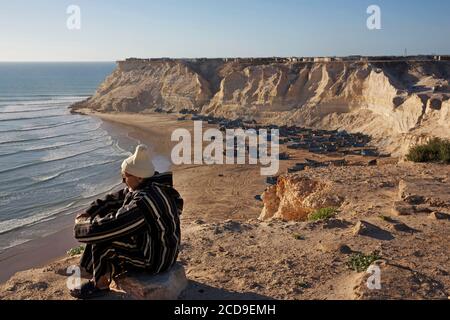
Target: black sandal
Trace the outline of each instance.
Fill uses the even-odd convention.
[[[97,288],[92,280],[91,280],[86,283],[82,285],[79,289],[75,289],[70,291],[71,296],[77,299],[83,300],[87,300],[104,296],[110,292],[109,288],[105,289],[101,289]]]

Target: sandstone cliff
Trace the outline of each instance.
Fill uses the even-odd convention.
[[[272,62],[240,60],[226,61],[221,59],[195,60],[131,60],[118,63],[118,68],[104,82],[93,97],[74,106],[75,109],[88,108],[104,112],[136,112],[156,110],[177,112],[185,109],[221,117],[256,119],[264,123],[296,125],[329,129],[344,129],[354,132],[363,132],[373,136],[375,142],[390,152],[404,153],[410,144],[431,136],[450,137],[449,121],[450,117],[450,61],[326,62]]]

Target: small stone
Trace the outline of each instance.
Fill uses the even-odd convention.
[[[44,282],[36,282],[38,283],[33,283],[29,285],[26,287],[28,290],[35,291],[44,291],[48,289],[49,285],[48,283]]]
[[[417,205],[422,204],[426,201],[425,200],[423,196],[415,195],[409,195],[405,197],[404,196],[403,201],[408,203],[412,205]]]
[[[369,161],[368,162],[368,166],[376,166],[378,162],[376,161],[378,160],[374,159]]]
[[[419,257],[423,257],[424,255],[424,253],[422,251],[418,250],[416,250],[413,254],[414,256]]]
[[[433,212],[427,217],[434,220],[450,220],[450,215],[445,213],[439,212]]]
[[[356,235],[370,235],[373,233],[378,231],[379,229],[378,227],[372,224],[365,221],[359,221],[355,226],[353,230],[353,234]]]
[[[438,269],[439,274],[446,276],[450,275],[449,274],[449,272],[443,269]]]
[[[318,248],[318,249],[324,253],[331,253],[335,252],[343,254],[349,254],[353,253],[353,252],[350,247],[344,244],[335,242],[328,242],[324,243],[319,243]]]
[[[355,226],[353,230],[353,234],[356,236],[357,235],[365,236],[381,240],[390,240],[394,239],[390,232],[386,231],[379,227],[366,221],[359,221]]]
[[[412,233],[417,231],[407,225],[403,223],[397,223],[393,225],[394,230],[401,232],[403,232]]]
[[[394,188],[396,186],[393,182],[387,181],[383,182],[382,181],[379,185],[379,188]]]
[[[251,289],[260,289],[264,288],[259,284],[260,283],[254,282],[250,284],[249,287]]]
[[[348,246],[343,244],[339,246],[339,252],[343,254],[349,254],[353,253],[353,250]]]
[[[336,219],[332,218],[323,222],[323,224],[322,228],[325,229],[344,229],[349,227],[350,225],[351,227],[351,223],[341,219]]]
[[[418,205],[414,207],[415,211],[421,213],[430,213],[434,211],[427,205]]]
[[[412,206],[402,201],[397,201],[393,203],[392,214],[396,216],[402,216],[414,214],[415,210],[414,206]]]

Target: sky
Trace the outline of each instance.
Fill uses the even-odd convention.
[[[203,57],[338,56],[358,54],[365,55],[403,55],[406,49],[408,54],[450,54],[450,1],[436,0],[421,1],[411,0],[178,0],[0,0],[0,61],[113,61],[131,57],[147,58],[158,57],[186,58]],[[367,8],[371,5],[378,5],[381,11],[381,30],[369,30],[367,26]],[[80,29],[70,30],[67,26],[67,19],[74,17],[66,11],[71,4],[80,7]]]

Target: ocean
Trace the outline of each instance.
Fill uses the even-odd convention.
[[[115,63],[0,63],[0,251],[7,249],[51,232],[56,228],[60,217],[67,216],[84,209],[93,200],[119,187],[121,183],[120,164],[128,156],[138,142],[118,132],[116,137],[101,120],[91,117],[70,114],[68,107],[73,103],[84,99],[93,94],[98,86],[115,68]]]

